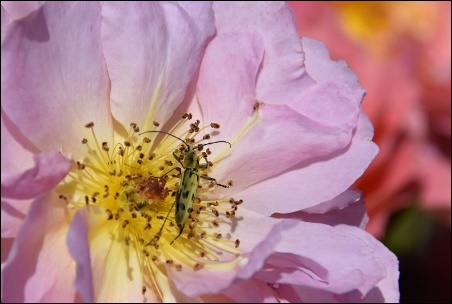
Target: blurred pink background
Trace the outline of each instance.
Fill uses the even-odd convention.
[[[447,287],[437,286],[436,294],[443,292],[444,298],[414,296],[418,300],[450,300],[451,146],[451,2],[288,2],[294,12],[300,35],[322,40],[327,46],[333,59],[344,59],[357,74],[361,84],[367,91],[363,106],[375,128],[374,140],[380,148],[379,154],[366,172],[353,186],[364,191],[370,220],[367,230],[384,241],[401,258],[401,300],[411,301],[410,295],[404,293],[403,269],[405,257],[422,257],[437,242],[438,232],[448,235],[433,252],[439,256],[446,252],[440,261],[429,261],[429,272],[438,264],[438,271],[432,271]]]
[[[450,210],[451,192],[450,138],[451,134],[450,74],[451,70],[451,6],[449,2],[290,2],[296,18],[300,35],[313,37],[325,41],[334,59],[344,59],[357,74],[362,85],[368,92],[363,105],[375,128],[375,140],[380,148],[380,153],[356,186],[365,192],[371,220],[368,230],[377,236],[382,236],[388,214],[400,207],[412,195],[417,195],[423,208],[430,210]],[[442,212],[438,216],[446,215],[443,219],[450,224],[450,214]]]

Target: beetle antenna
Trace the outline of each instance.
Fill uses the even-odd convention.
[[[166,134],[175,138],[181,141],[187,146],[189,146],[185,141],[178,137],[170,133],[163,131],[147,131],[145,132],[139,133],[139,135],[141,135],[147,133],[161,133]]]
[[[229,144],[230,148],[232,148],[232,147],[231,143],[230,143],[226,141],[214,141],[216,142],[205,143],[207,144],[202,144],[202,146],[204,146],[217,143],[225,143]]]

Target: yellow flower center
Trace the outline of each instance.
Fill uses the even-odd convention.
[[[166,274],[164,264],[180,271],[186,266],[195,271],[205,267],[220,269],[229,269],[235,267],[238,262],[240,240],[233,238],[231,234],[223,235],[219,232],[220,223],[232,221],[242,200],[224,198],[216,200],[203,200],[207,193],[213,191],[218,185],[226,187],[232,186],[232,181],[228,181],[228,186],[219,184],[207,175],[214,164],[207,159],[211,153],[209,149],[203,150],[211,135],[205,131],[210,127],[216,129],[220,126],[215,123],[200,129],[198,120],[190,124],[188,130],[180,134],[180,130],[192,118],[192,114],[185,114],[169,133],[159,131],[141,132],[136,123],[131,123],[127,139],[118,143],[99,142],[96,136],[94,123],[89,123],[84,126],[91,130],[91,137],[81,139],[81,143],[86,147],[86,157],[81,161],[77,161],[73,169],[57,189],[68,208],[77,210],[88,205],[100,206],[105,214],[104,220],[108,223],[114,240],[124,244],[125,253],[132,249],[138,254],[143,270],[149,270],[149,275],[159,272]],[[217,249],[231,253],[233,258],[225,262]],[[160,293],[158,284],[153,280],[156,293]],[[190,177],[189,181],[183,179],[185,173]],[[196,158],[188,160],[188,155]],[[177,217],[177,211],[182,218]],[[143,293],[147,290],[143,286]]]

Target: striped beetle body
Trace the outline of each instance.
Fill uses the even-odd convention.
[[[190,146],[187,142],[176,136],[170,133],[162,131],[147,131],[140,134],[149,133],[161,133],[166,134],[179,140],[185,144],[186,148],[181,152],[184,156],[182,163],[174,151],[173,156],[183,168],[183,172],[180,180],[179,187],[177,191],[175,201],[167,215],[156,237],[159,238],[168,217],[173,207],[176,206],[175,215],[175,220],[180,232],[170,244],[172,244],[183,232],[185,224],[193,210],[193,205],[198,187],[200,178],[212,181],[217,185],[226,188],[230,187],[218,183],[215,179],[206,175],[199,175],[198,170],[207,168],[207,164],[200,165],[199,161],[199,157],[196,153],[195,148]],[[216,143],[226,143],[232,145],[226,141],[216,141],[196,146],[199,149],[204,146]],[[164,176],[176,168],[173,168],[162,176]]]
[[[175,213],[175,219],[178,226],[181,229],[179,235],[182,233],[185,224],[190,214],[193,210],[193,204],[198,187],[199,181],[200,176],[198,175],[199,161],[198,157],[193,149],[188,149],[183,162],[184,171],[181,178],[178,191],[177,191],[175,204],[176,208]]]

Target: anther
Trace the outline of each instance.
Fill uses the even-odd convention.
[[[113,218],[113,214],[111,210],[107,209],[106,211],[108,215],[108,220],[112,220]]]
[[[130,244],[130,237],[126,236],[124,239],[124,242],[126,246],[129,246]]]
[[[109,148],[107,142],[102,142],[102,149],[107,152],[109,151]]]
[[[154,126],[158,127],[160,124],[158,122],[154,121],[153,124]]]
[[[87,144],[88,140],[85,138],[82,139],[82,144]]]
[[[77,163],[77,167],[80,171],[81,170],[85,169],[85,165],[82,163],[78,161],[75,163]]]
[[[94,126],[94,122],[90,122],[86,124],[85,127],[88,128],[93,128]]]
[[[124,220],[124,222],[122,224],[122,228],[125,228],[129,223],[129,221],[128,220]]]
[[[220,127],[221,126],[217,123],[211,123],[210,126],[215,129],[219,129]]]

